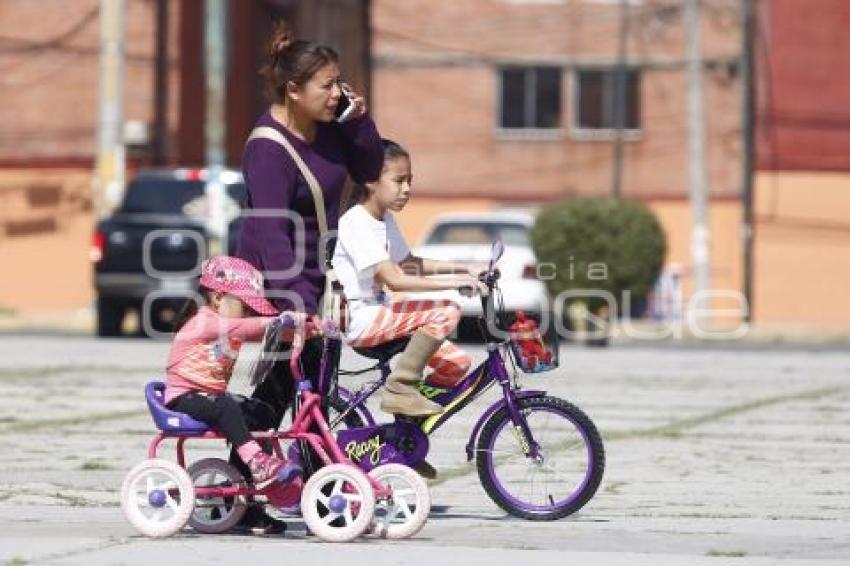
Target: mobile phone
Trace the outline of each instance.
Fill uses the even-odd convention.
[[[341,87],[341,92],[338,104],[335,111],[335,118],[337,122],[343,122],[350,117],[355,107],[346,91],[346,89]]]

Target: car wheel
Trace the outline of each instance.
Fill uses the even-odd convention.
[[[124,305],[120,302],[99,297],[96,304],[97,328],[97,335],[100,337],[112,337],[121,336],[122,332],[122,324],[125,312]]]
[[[139,315],[142,322],[140,329],[141,335],[151,338],[162,338],[161,334],[166,334],[174,332],[174,322],[181,308],[171,300],[162,299],[164,300],[156,301],[149,306],[150,311],[147,313],[143,312],[144,305],[139,308]],[[148,328],[145,327],[145,320],[147,318]]]

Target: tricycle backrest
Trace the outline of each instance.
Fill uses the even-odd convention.
[[[165,405],[165,383],[157,381],[152,381],[145,386],[145,395],[147,403],[156,427],[164,433],[188,435],[202,435],[210,429],[208,425],[192,418],[186,414],[168,409]]]

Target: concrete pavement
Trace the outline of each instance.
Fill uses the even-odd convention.
[[[462,449],[474,421],[493,397],[478,401],[433,437],[431,459],[442,475],[431,487],[434,506],[429,522],[415,539],[397,542],[367,540],[345,545],[330,545],[305,537],[298,522],[286,537],[200,536],[190,532],[159,542],[137,536],[118,508],[118,488],[125,472],[142,458],[153,430],[142,396],[142,384],[160,374],[169,345],[145,340],[101,340],[80,336],[7,336],[0,337],[0,434],[6,449],[0,482],[0,559],[10,564],[140,564],[158,560],[182,564],[227,564],[248,558],[265,562],[310,564],[343,558],[369,564],[467,563],[472,564],[554,563],[645,564],[838,564],[850,561],[850,356],[841,350],[814,351],[801,348],[692,348],[631,346],[597,350],[565,346],[559,371],[525,378],[524,384],[570,400],[586,411],[606,438],[606,474],[597,496],[579,514],[556,523],[534,523],[506,517],[481,489],[474,464],[467,463]],[[253,350],[245,350],[233,386],[244,391]],[[191,458],[224,454],[220,446],[190,448]],[[354,368],[363,361],[351,353],[343,364]],[[481,348],[469,347],[480,360]]]

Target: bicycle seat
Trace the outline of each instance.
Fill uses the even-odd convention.
[[[396,355],[405,349],[410,340],[410,336],[404,336],[385,343],[370,347],[353,347],[354,351],[365,357],[377,360],[381,363],[386,363]]]
[[[145,384],[145,397],[153,419],[157,428],[164,433],[188,436],[202,435],[211,429],[207,424],[192,418],[186,414],[168,409],[164,404],[165,383],[156,381]]]

